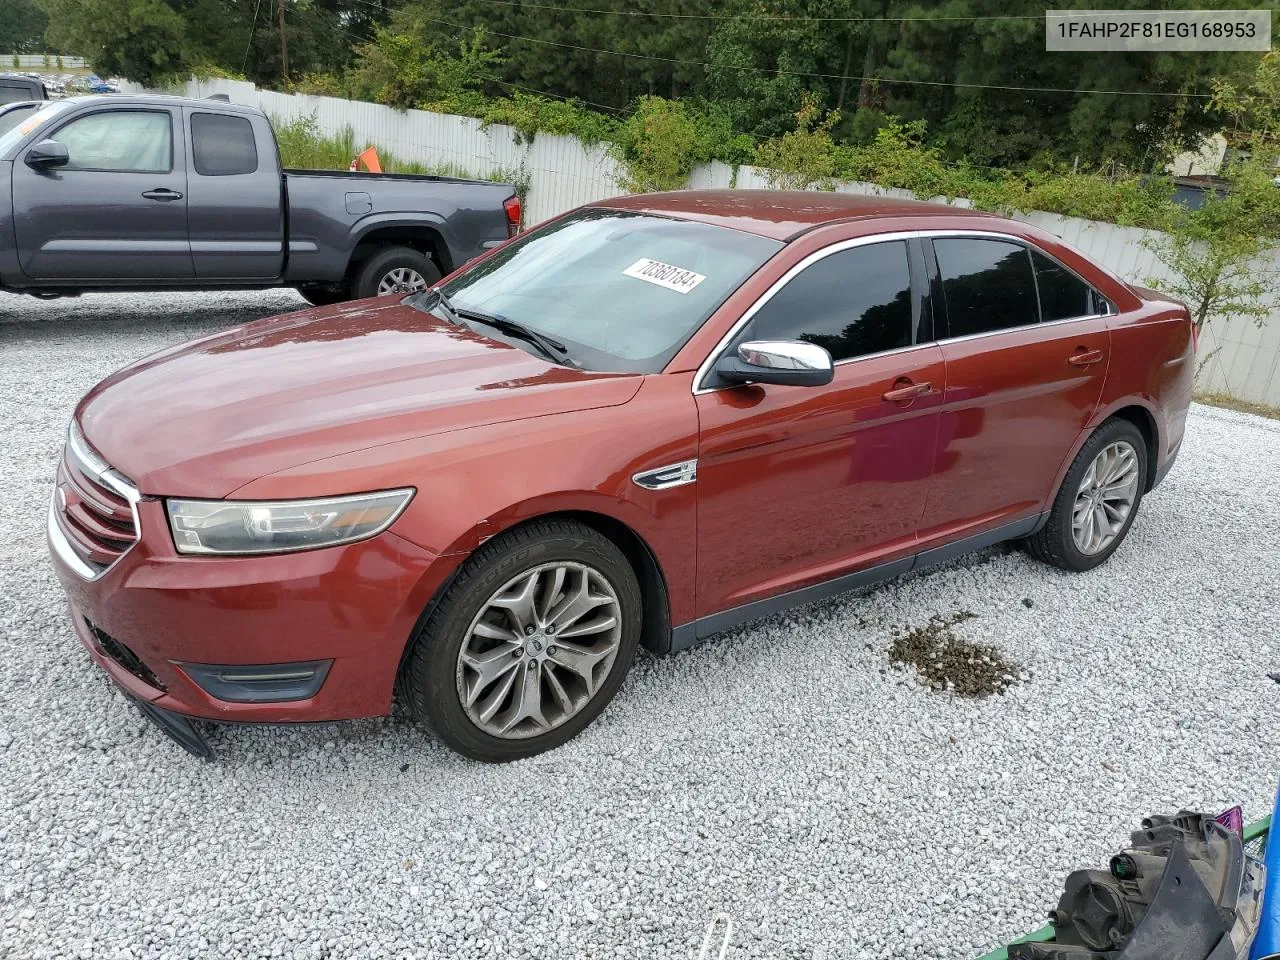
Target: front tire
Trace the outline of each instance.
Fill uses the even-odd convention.
[[[1135,425],[1125,419],[1111,419],[1102,424],[1086,442],[1072,463],[1055,498],[1048,521],[1043,528],[1027,540],[1028,549],[1038,559],[1064,569],[1079,572],[1091,569],[1106,561],[1124,540],[1135,518],[1146,486],[1148,454],[1145,439]]]
[[[352,285],[355,300],[398,293],[407,294],[427,289],[441,278],[441,272],[431,259],[417,250],[403,246],[387,246],[376,253],[361,265]]]
[[[467,757],[488,762],[504,762],[538,754],[567,742],[593,721],[615,696],[635,655],[641,629],[641,595],[635,573],[618,547],[594,529],[567,520],[542,520],[491,539],[464,564],[415,635],[401,676],[401,692],[415,718],[427,724],[445,744]]]

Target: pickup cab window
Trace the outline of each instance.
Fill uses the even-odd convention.
[[[194,167],[199,176],[227,176],[252,174],[258,170],[258,156],[251,122],[245,117],[196,112],[190,115]]]
[[[66,169],[123,172],[167,172],[171,170],[173,153],[171,117],[168,112],[130,110],[95,113],[73,120],[56,132],[51,138],[67,147],[70,159]]]

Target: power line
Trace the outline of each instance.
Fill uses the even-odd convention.
[[[879,77],[840,75],[760,67],[710,63],[669,57],[624,52],[509,34],[492,30],[486,27],[485,32],[494,36],[542,45],[635,59],[663,62],[717,69],[724,69],[824,79],[920,86],[992,90],[1011,92],[1036,93],[1091,94],[1127,96],[1187,97],[1207,100],[1213,97],[1209,94],[1156,91],[1136,91],[1038,87],[938,81],[894,79]],[[448,21],[424,17],[425,21],[462,30],[470,30],[475,28]]]

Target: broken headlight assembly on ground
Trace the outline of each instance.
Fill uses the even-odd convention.
[[[1052,942],[1022,942],[1008,947],[1008,960],[1245,960],[1258,929],[1266,876],[1264,865],[1247,853],[1240,829],[1207,815],[1183,811],[1173,816],[1150,816],[1131,836],[1131,844],[1111,859],[1108,870],[1078,870],[1069,875],[1057,907],[1050,914]]]

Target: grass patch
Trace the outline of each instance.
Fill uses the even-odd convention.
[[[369,146],[376,146],[383,171],[390,174],[424,175],[473,179],[512,184],[523,201],[528,193],[528,176],[521,170],[502,168],[486,174],[477,174],[455,164],[430,165],[401,159],[374,144],[358,143],[350,126],[337,135],[323,134],[314,115],[286,122],[276,119],[272,121],[280,151],[282,167],[300,170],[347,170],[353,158]]]
[[[890,661],[896,665],[913,667],[921,682],[933,690],[951,692],[966,697],[982,697],[1003,692],[1017,680],[1021,669],[1018,664],[1008,659],[994,646],[970,643],[955,636],[953,627],[976,616],[970,611],[961,611],[949,617],[935,615],[924,625],[895,636],[889,651]]]
[[[1240,400],[1228,395],[1212,393],[1198,393],[1194,395],[1195,402],[1272,419],[1280,420],[1280,407],[1266,405]]]

